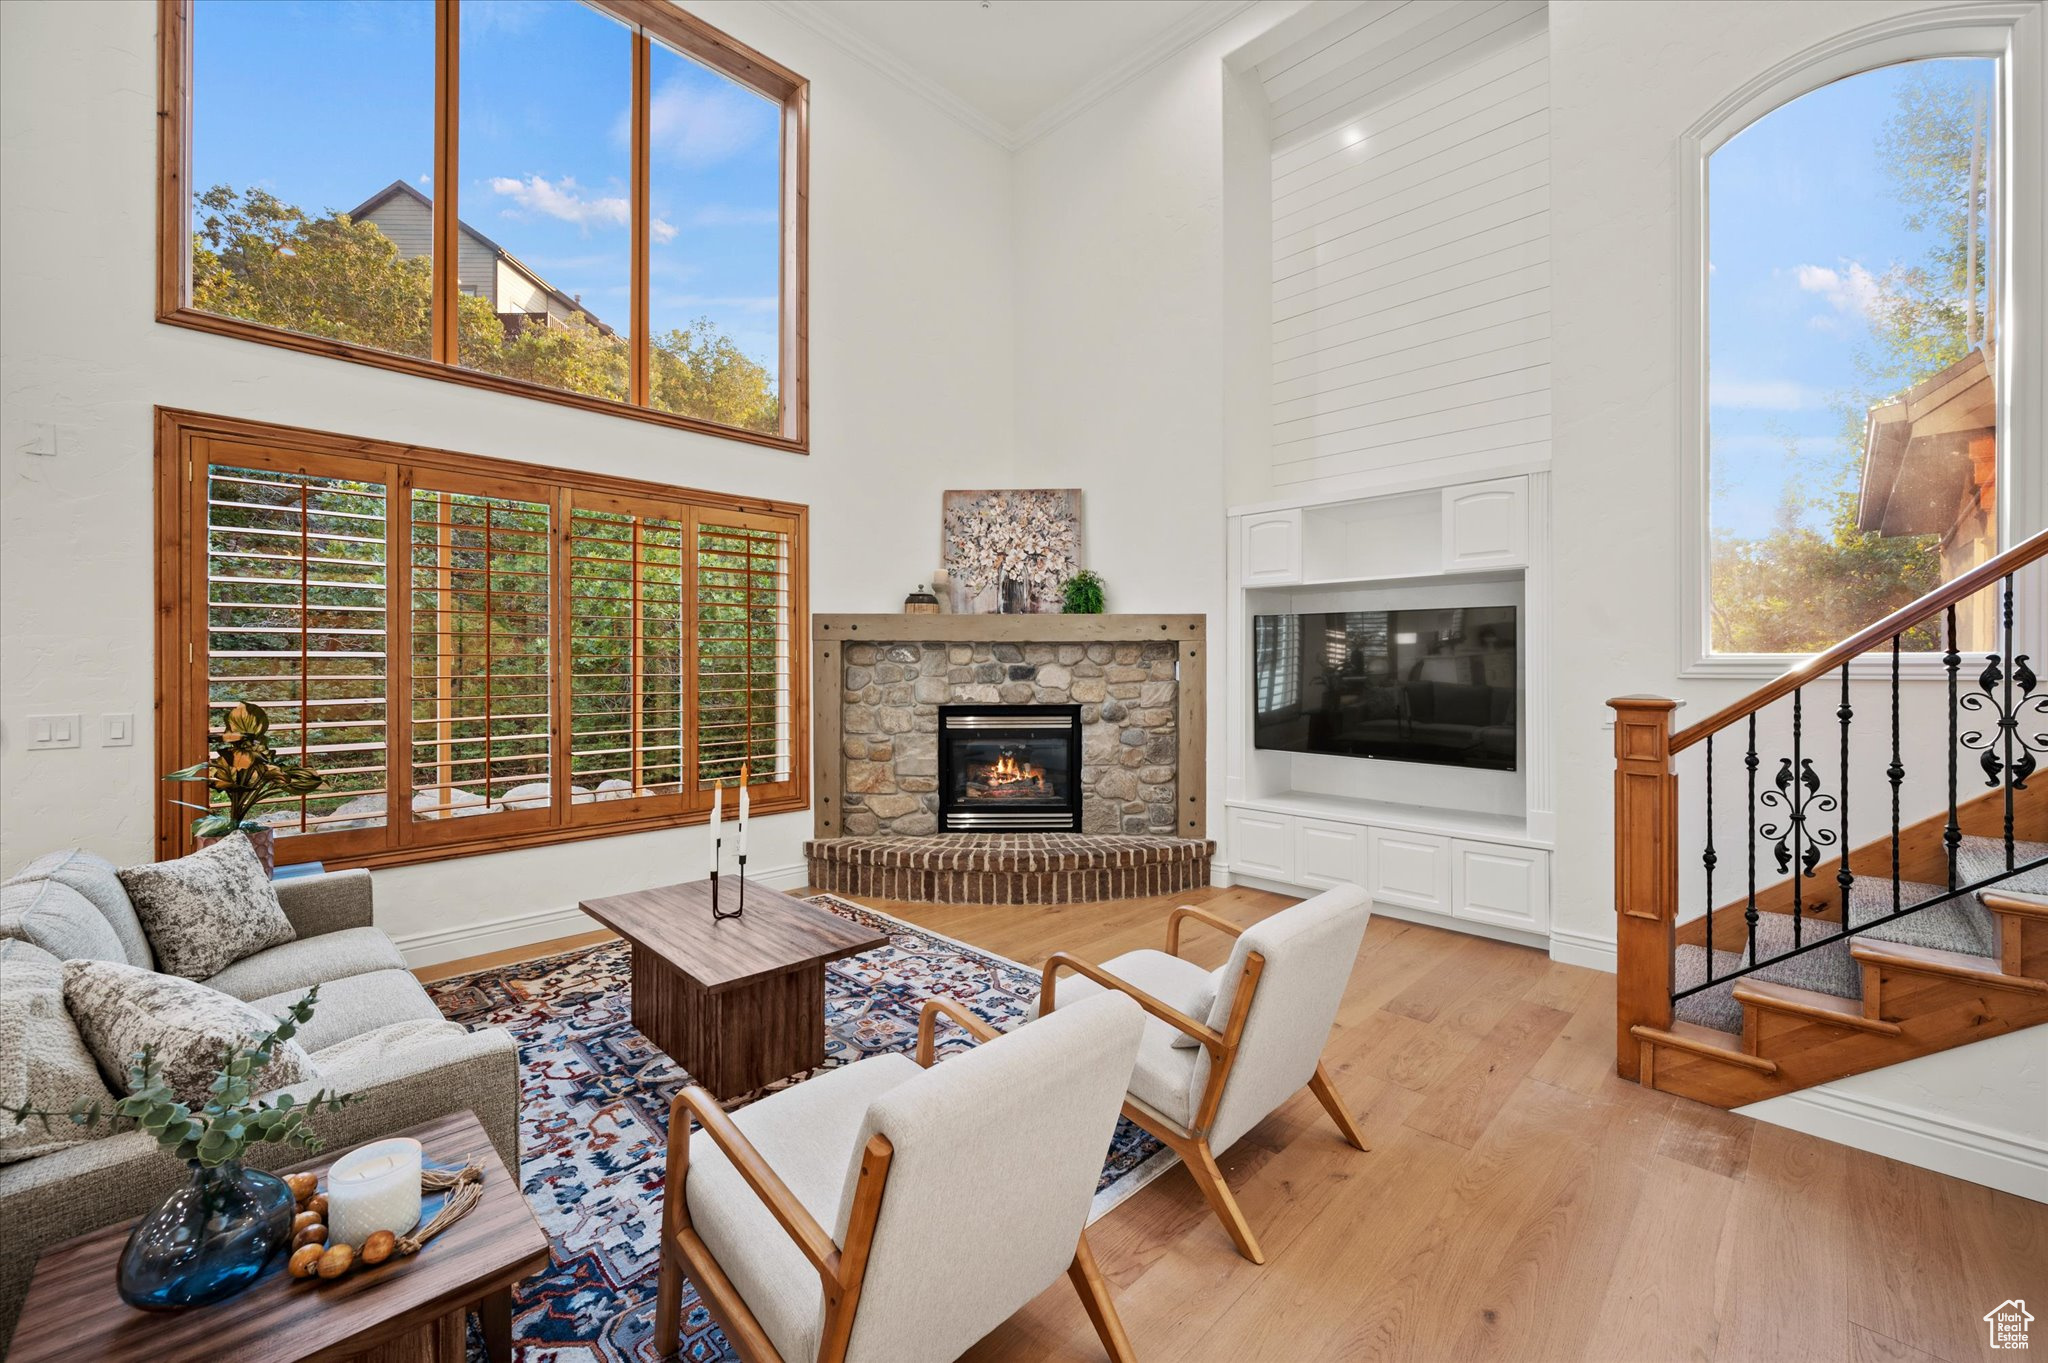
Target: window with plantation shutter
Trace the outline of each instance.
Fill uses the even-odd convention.
[[[492,494],[476,486],[454,491],[452,486],[414,487],[410,494],[410,543],[412,819],[441,823],[471,817],[539,822],[551,803],[551,566],[550,509],[544,489],[537,497]],[[467,830],[442,829],[435,836],[469,837]]]
[[[278,862],[379,865],[704,821],[714,785],[750,770],[755,813],[807,808],[804,601],[805,508],[213,417],[159,412],[159,762],[168,772],[205,758],[209,735],[237,702],[263,708],[276,754],[321,776],[317,790],[272,796],[251,817],[276,833]],[[186,853],[202,786],[166,784],[157,819],[160,856]]]
[[[238,702],[258,704],[268,715],[272,747],[286,761],[316,766],[325,778],[320,791],[309,795],[276,794],[257,805],[253,820],[281,835],[380,829],[385,820],[389,721],[386,610],[386,487],[378,480],[320,476],[302,471],[223,464],[208,468],[205,513],[205,696],[209,727]],[[182,797],[198,802],[201,786],[186,784]]]
[[[577,820],[587,822],[621,816],[655,801],[683,804],[686,761],[685,585],[689,508],[652,506],[627,499],[576,495],[569,523],[569,644],[568,701],[571,798]]]
[[[700,787],[738,779],[744,769],[758,785],[794,783],[789,538],[787,522],[759,516],[720,516],[700,513],[696,536],[697,777]]]

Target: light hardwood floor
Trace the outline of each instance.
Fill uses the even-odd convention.
[[[1981,1315],[2013,1296],[2035,1303],[2048,1337],[2048,1207],[1638,1087],[1613,1073],[1613,977],[1552,962],[1537,951],[1378,917],[1373,921],[1325,1058],[1372,1151],[1350,1150],[1305,1090],[1219,1159],[1269,1258],[1262,1268],[1239,1258],[1184,1171],[1173,1170],[1102,1219],[1089,1234],[1140,1357],[1147,1363],[1345,1360],[1616,1360],[1947,1360],[1992,1359]],[[1037,909],[875,903],[874,907],[1037,967],[1055,949],[1097,961],[1132,948],[1162,946],[1166,913],[1186,901],[1249,924],[1291,901],[1247,890],[1212,890],[1168,898]],[[1070,1288],[1059,1282],[966,1355],[977,1363],[1096,1363],[1101,1349]],[[1228,944],[1190,928],[1191,957],[1220,965]]]

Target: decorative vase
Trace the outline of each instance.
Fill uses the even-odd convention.
[[[1003,577],[999,583],[1000,613],[1011,614],[1030,613],[1028,582],[1020,578]]]
[[[192,1181],[176,1191],[133,1228],[120,1260],[117,1278],[118,1293],[127,1304],[145,1310],[173,1310],[217,1301],[247,1288],[258,1279],[271,1255],[289,1242],[296,1201],[288,1187],[273,1174],[243,1168],[238,1160],[209,1167],[192,1160]]]
[[[238,831],[247,836],[257,856],[267,875],[275,875],[275,835],[272,829],[251,823],[243,823]],[[223,840],[215,837],[199,837],[196,845],[202,849]]]

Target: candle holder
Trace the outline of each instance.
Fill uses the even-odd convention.
[[[715,869],[711,872],[710,879],[712,916],[715,922],[738,918],[743,916],[746,885],[746,856],[742,854],[738,857],[739,875],[738,906],[730,911],[723,910],[720,903],[720,872]],[[717,839],[714,847],[722,854],[722,839]]]

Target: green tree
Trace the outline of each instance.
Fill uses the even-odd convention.
[[[339,212],[317,217],[261,189],[216,185],[199,196],[193,243],[192,305],[203,311],[425,359],[431,346],[431,266],[427,257],[405,257],[374,223],[359,223]],[[618,401],[627,400],[630,358],[627,339],[605,333],[587,313],[546,325],[530,323],[509,329],[483,296],[458,296],[458,357],[463,367]],[[650,397],[656,408],[742,428],[770,432],[779,429],[780,411],[772,375],[705,317],[652,339]]]

